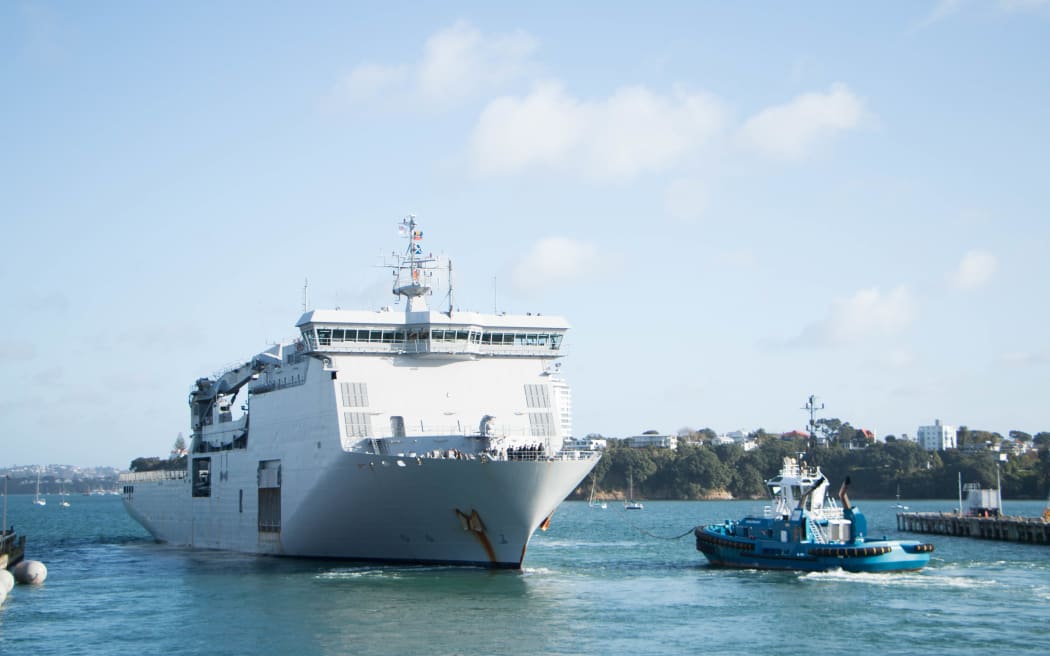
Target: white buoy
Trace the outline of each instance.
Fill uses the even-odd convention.
[[[9,593],[13,589],[15,582],[13,575],[5,567],[0,570],[0,593],[5,594]]]
[[[19,583],[36,585],[41,584],[46,580],[47,574],[47,568],[42,562],[31,560],[23,560],[14,567],[12,572],[15,578]]]

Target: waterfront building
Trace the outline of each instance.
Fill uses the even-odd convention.
[[[940,420],[936,419],[934,425],[926,426],[921,426],[918,428],[917,441],[925,450],[930,451],[953,449],[957,447],[956,434],[956,429],[951,426],[942,424]]]
[[[644,448],[648,447],[665,448],[676,451],[678,438],[674,435],[664,434],[657,434],[653,432],[648,432],[641,435],[632,436],[625,439],[626,444],[633,448]]]

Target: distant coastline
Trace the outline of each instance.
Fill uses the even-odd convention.
[[[589,498],[593,483],[597,500],[617,501],[626,498],[629,477],[633,477],[634,496],[641,499],[662,500],[766,499],[764,480],[778,472],[782,458],[804,453],[811,464],[820,465],[834,486],[849,475],[857,498],[892,499],[898,496],[911,500],[955,498],[959,479],[993,489],[1001,479],[1003,497],[1018,500],[1046,499],[1050,488],[1050,462],[1046,446],[1001,463],[994,452],[964,452],[959,450],[927,451],[913,442],[899,441],[873,444],[863,449],[820,446],[810,449],[805,439],[788,440],[770,439],[748,452],[738,445],[681,445],[675,450],[654,447],[634,448],[611,442],[598,465],[569,498],[577,500]]]

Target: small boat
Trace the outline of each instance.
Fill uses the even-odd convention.
[[[908,510],[909,507],[900,503],[900,488],[898,483],[896,494],[896,500],[897,502],[894,507],[895,509],[904,510]]]
[[[67,498],[68,495],[65,491],[64,486],[60,493],[61,500],[60,503],[60,507],[70,507],[70,503]]]
[[[837,569],[853,572],[882,572],[918,570],[928,564],[934,545],[908,540],[868,537],[866,517],[850,502],[846,491],[850,482],[848,476],[839,491],[840,506],[826,495],[828,482],[819,467],[801,466],[795,458],[786,457],[779,475],[765,482],[775,505],[766,507],[762,517],[749,516],[737,521],[727,520],[723,523],[695,527],[696,546],[713,566],[771,570],[825,571]]]
[[[40,506],[46,506],[46,499],[40,496],[40,472],[38,469],[38,474],[36,484],[36,489],[35,496],[33,500],[33,504]]]
[[[644,507],[642,503],[633,499],[633,471],[629,476],[629,488],[628,499],[624,501],[624,510],[642,510]]]
[[[592,486],[589,499],[589,507],[596,508],[607,509],[607,502],[596,499],[596,485],[597,479],[595,476],[592,482]]]

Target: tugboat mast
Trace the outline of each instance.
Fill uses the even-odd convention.
[[[808,426],[809,430],[809,456],[814,451],[816,446],[815,421],[815,416],[817,411],[825,408],[824,403],[817,404],[817,397],[814,395],[810,395],[806,404],[802,409],[808,411],[810,417]]]

